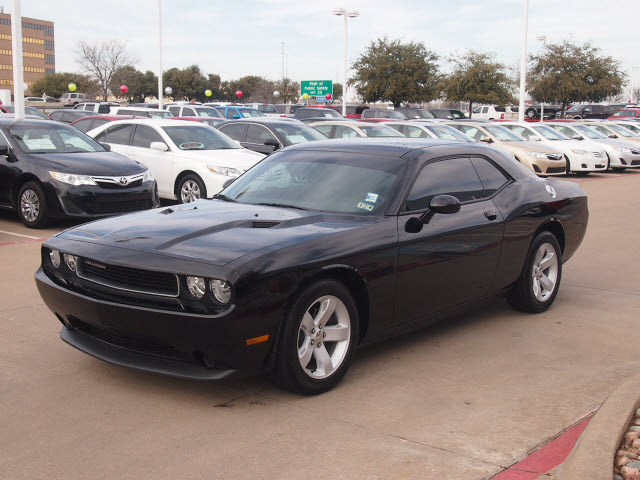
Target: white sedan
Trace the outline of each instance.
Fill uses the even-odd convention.
[[[183,203],[189,203],[200,198],[209,198],[220,191],[226,181],[239,176],[262,159],[264,155],[241,147],[226,135],[210,127],[195,122],[170,120],[132,119],[110,122],[90,131],[86,134],[103,144],[110,146],[112,150],[147,166],[157,180],[159,196],[166,199],[176,199]]]
[[[601,146],[589,141],[581,141],[573,139],[546,125],[540,123],[526,122],[506,122],[500,124],[529,141],[538,141],[553,147],[564,155],[567,160],[567,173],[572,172],[587,174],[594,171],[605,171],[608,167],[608,161],[606,152]]]

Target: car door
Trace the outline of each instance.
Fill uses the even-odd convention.
[[[328,138],[334,138],[331,133],[334,127],[333,125],[325,125],[319,124],[321,125],[315,125],[313,128],[323,134]]]
[[[11,188],[14,183],[22,172],[18,162],[16,162],[16,157],[10,158],[10,155],[0,155],[0,204],[9,205],[11,201]],[[11,148],[3,132],[0,132],[0,146]]]
[[[180,116],[180,107],[178,106],[170,106],[168,109],[169,112],[174,116]]]
[[[241,144],[244,140],[244,135],[247,125],[244,123],[227,123],[229,124],[222,125],[219,129],[221,132],[237,142]]]
[[[112,151],[120,154],[126,157],[128,147],[133,129],[133,124],[119,124],[117,125],[112,125],[95,137],[95,140],[102,143],[106,143],[110,145]]]
[[[497,190],[484,187],[470,157],[448,157],[428,161],[417,175],[398,220],[398,232],[399,238],[395,324],[400,324],[442,311],[489,294],[499,260],[504,228],[502,216],[490,197]],[[461,210],[452,214],[435,214],[419,233],[406,232],[405,228],[410,218],[419,216],[427,210],[431,198],[441,194],[453,195],[461,201]],[[502,184],[508,183],[508,178],[493,165],[486,165],[502,176]],[[485,157],[474,162],[489,162]]]
[[[260,153],[268,154],[273,152],[276,148],[271,145],[265,145],[265,141],[270,140],[278,142],[281,148],[281,144],[272,132],[263,126],[256,124],[248,124],[245,139],[241,144],[244,147]]]
[[[174,193],[174,178],[173,165],[174,155],[166,141],[158,131],[152,126],[137,124],[135,127],[130,145],[128,146],[126,156],[148,167],[155,178],[158,186],[159,195],[170,195]],[[160,151],[151,149],[150,146],[152,142],[158,142],[162,143],[167,147],[167,151]]]

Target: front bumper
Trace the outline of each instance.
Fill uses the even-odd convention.
[[[573,153],[571,155],[567,155],[570,163],[570,171],[575,172],[586,171],[590,172],[601,171],[606,171],[608,162],[606,155],[600,157],[580,155]]]
[[[247,346],[246,339],[268,334],[273,338],[272,332],[265,331],[264,322],[260,315],[255,313],[249,317],[232,308],[223,314],[207,315],[173,311],[123,304],[92,297],[75,292],[61,286],[48,277],[41,267],[35,274],[36,283],[41,296],[48,307],[64,325],[60,335],[63,340],[83,352],[110,363],[168,375],[203,380],[212,380],[231,377],[239,374],[248,375],[264,372],[272,346],[272,341]]]
[[[566,162],[564,158],[558,160],[554,160],[546,158],[533,157],[528,155],[524,155],[531,166],[534,173],[547,176],[562,175],[566,174]]]

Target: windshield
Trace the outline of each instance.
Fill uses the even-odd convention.
[[[583,125],[571,125],[574,129],[584,136],[591,139],[603,139],[608,137],[599,132],[587,126]]]
[[[638,136],[637,133],[631,131],[631,130],[621,126],[613,124],[607,124],[607,127],[613,130],[621,136],[626,137],[634,137]]]
[[[283,151],[272,155],[242,176],[226,189],[223,194],[239,203],[285,205],[303,209],[361,215],[383,215],[406,165],[404,160],[357,154],[337,156],[333,153],[319,152],[291,152]]]
[[[613,114],[613,117],[635,117],[635,111],[629,110],[619,110]]]
[[[275,107],[276,106],[270,105],[258,105],[257,109],[262,112],[264,113],[268,113],[277,114],[278,112]]]
[[[632,131],[640,135],[640,126],[638,126],[630,124],[619,124],[620,126]]]
[[[415,109],[408,111],[405,115],[409,117],[410,116],[414,117],[415,118],[427,118],[429,119],[436,118],[429,110],[425,109]]]
[[[147,115],[151,118],[159,118],[163,119],[166,118],[173,117],[173,114],[170,112],[161,110],[147,109],[149,111],[144,113],[146,117]],[[137,112],[133,114],[137,114]]]
[[[526,141],[521,137],[512,132],[508,129],[504,127],[500,126],[488,126],[484,127],[487,131],[501,141],[509,142],[514,141],[512,142],[517,142]]]
[[[283,138],[283,142],[286,146],[318,140],[326,140],[327,137],[313,128],[305,126],[287,125],[274,126],[277,133]]]
[[[194,124],[195,125],[173,126],[167,126],[162,128],[180,150],[208,150],[231,149],[239,149],[241,147],[228,137],[217,130],[207,127]]]
[[[388,117],[394,119],[407,119],[409,118],[405,115],[403,113],[391,110],[387,110],[388,114]]]
[[[532,127],[535,131],[543,137],[548,140],[554,141],[561,140],[569,140],[570,138],[559,132],[547,126],[538,126],[536,127]]]
[[[197,116],[207,117],[224,118],[222,114],[216,110],[212,108],[197,108],[193,109],[195,110]]]
[[[247,118],[248,117],[261,117],[265,116],[263,113],[258,110],[254,109],[244,108],[246,109],[240,109],[239,111],[243,117]]]
[[[405,137],[401,133],[390,127],[382,125],[377,125],[375,126],[360,126],[359,128],[364,131],[367,137]]]
[[[475,141],[468,136],[460,132],[454,128],[444,125],[423,125],[423,128],[425,128],[434,134],[437,138],[445,140],[452,140],[461,141],[469,143],[475,143]]]
[[[66,153],[101,152],[107,151],[104,147],[94,140],[78,130],[74,128],[59,124],[53,125],[22,125],[18,124],[7,127],[11,136],[16,142],[20,150],[30,154],[55,153]]]
[[[311,118],[319,117],[343,118],[341,114],[336,111],[332,109],[324,108],[320,109],[310,111],[310,115]]]

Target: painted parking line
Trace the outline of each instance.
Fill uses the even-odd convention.
[[[0,233],[5,234],[17,236],[35,240],[39,240],[39,238],[38,237],[26,235],[8,231],[0,230]]]
[[[492,480],[533,480],[551,470],[561,464],[569,454],[583,431],[591,419],[593,412],[578,423],[547,444],[533,452],[525,458],[493,477]]]
[[[33,236],[21,234],[13,232],[8,231],[0,230],[0,247],[3,246],[19,244],[35,242],[41,242],[45,240],[45,239]]]

